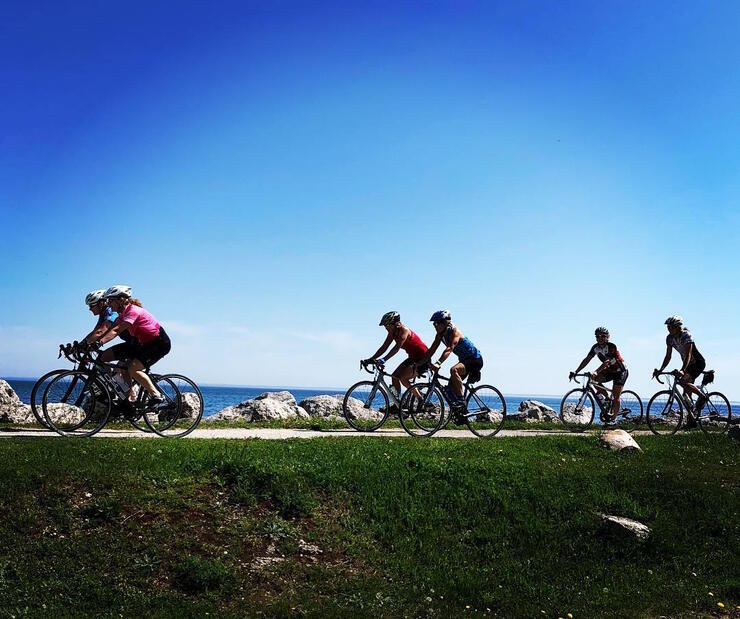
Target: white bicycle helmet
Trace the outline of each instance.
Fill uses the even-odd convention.
[[[385,326],[400,321],[400,314],[395,311],[389,311],[382,316],[379,326]]]
[[[451,313],[447,310],[438,310],[431,315],[430,322],[440,322],[444,321],[451,320]]]
[[[89,306],[95,305],[105,298],[106,289],[98,289],[100,290],[95,290],[87,294],[85,298],[85,304]]]
[[[130,286],[122,285],[115,285],[105,290],[105,298],[109,298],[122,297],[127,298],[131,297],[132,288]]]
[[[679,326],[679,327],[683,325],[683,320],[682,316],[674,315],[667,318],[664,324],[665,324],[671,327],[675,326]]]

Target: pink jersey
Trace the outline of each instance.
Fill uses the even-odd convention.
[[[130,325],[129,332],[142,344],[146,344],[159,336],[160,330],[160,325],[152,315],[144,309],[133,304],[128,304],[118,317],[116,323],[125,322]]]

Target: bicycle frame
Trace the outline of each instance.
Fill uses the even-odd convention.
[[[582,382],[578,381],[578,377],[582,377],[586,378],[586,382],[583,385],[584,392],[578,402],[578,406],[582,406],[585,400],[587,393],[591,395],[598,406],[600,410],[600,416],[604,413],[610,412],[606,406],[607,402],[610,406],[613,399],[613,389],[600,384],[598,385],[602,388],[609,394],[609,400],[602,403],[597,395],[600,395],[596,389],[592,384],[592,374],[590,373],[575,374],[572,380],[581,386]]]
[[[686,388],[680,383],[676,371],[670,372],[662,372],[657,374],[656,379],[660,384],[664,384],[659,377],[666,376],[670,389],[671,394],[669,400],[675,397],[680,401],[687,413],[692,419],[696,419],[695,409],[693,401],[686,392]],[[698,387],[703,396],[707,396],[706,386],[703,381]]]

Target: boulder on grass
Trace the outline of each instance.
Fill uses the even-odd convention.
[[[602,520],[606,528],[610,530],[614,533],[621,534],[630,533],[639,540],[643,540],[647,539],[651,532],[650,528],[646,525],[638,521],[632,519],[600,513],[596,513]]]
[[[600,438],[601,443],[606,446],[615,451],[641,451],[641,449],[637,443],[631,435],[625,431],[620,429],[615,429],[603,433]]]

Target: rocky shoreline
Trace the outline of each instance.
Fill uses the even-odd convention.
[[[343,416],[343,396],[331,395],[319,395],[308,397],[298,402],[289,391],[278,391],[264,393],[235,405],[227,407],[212,415],[203,418],[204,423],[224,421],[257,422],[275,420],[335,419]],[[0,422],[24,425],[35,423],[30,405],[22,403],[19,397],[6,381],[0,379]],[[560,423],[557,411],[537,400],[526,400],[521,402],[517,411],[508,413],[507,419],[529,423]],[[377,412],[365,409],[359,400],[351,399],[349,403],[350,414],[355,418],[368,419],[380,416]]]

